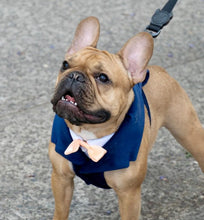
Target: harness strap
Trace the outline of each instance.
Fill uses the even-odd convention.
[[[151,113],[149,105],[145,94],[143,90],[142,89],[142,94],[144,102],[145,107],[146,107],[148,113],[150,124],[151,127]],[[142,87],[144,87],[148,81],[149,80],[149,76],[150,76],[149,70],[147,70],[146,78],[145,79],[142,83]]]

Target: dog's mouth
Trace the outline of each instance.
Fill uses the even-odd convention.
[[[71,123],[75,125],[80,125],[85,123],[94,124],[102,123],[106,121],[110,118],[110,112],[104,109],[100,109],[96,111],[87,111],[82,97],[79,98],[74,96],[72,92],[69,91],[62,95],[60,99],[52,98],[51,102],[53,105],[53,110],[61,117],[68,120]]]
[[[71,105],[77,106],[77,102],[75,101],[74,97],[71,96],[71,94],[67,94],[63,96],[62,95],[61,101],[69,102],[67,103]]]

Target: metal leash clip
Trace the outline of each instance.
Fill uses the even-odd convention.
[[[157,9],[151,19],[151,20],[150,24],[146,27],[145,31],[151,34],[153,38],[155,38],[160,34],[161,30],[164,26],[168,24],[173,17],[173,15],[172,11],[177,1],[178,0],[169,0],[166,4],[161,10],[159,9]]]

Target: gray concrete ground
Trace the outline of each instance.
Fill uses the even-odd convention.
[[[46,220],[52,218],[54,203],[50,184],[51,166],[47,155],[53,116],[52,107],[49,101],[52,95],[56,77],[66,50],[69,45],[78,22],[89,15],[97,16],[101,22],[101,36],[98,48],[107,49],[111,52],[117,52],[128,39],[138,32],[143,30],[156,8],[161,8],[167,0],[134,0],[118,1],[78,0],[73,1],[65,0],[51,0],[47,1],[37,0],[28,1],[24,0],[0,0],[0,7],[0,141],[0,220],[9,220],[27,219],[32,220]],[[149,165],[146,179],[143,184],[142,197],[142,212],[143,220],[204,220],[204,177],[194,159],[187,154],[166,130],[162,129],[155,145],[149,157]],[[151,62],[165,67],[170,74],[179,81],[189,95],[196,109],[203,124],[204,124],[204,31],[203,0],[186,1],[179,1],[174,11],[174,18],[155,41],[154,55]],[[95,219],[99,220],[110,219],[115,220],[119,219],[119,215],[116,196],[112,190],[103,190],[90,186],[85,185],[82,181],[76,178],[75,194],[72,202],[70,220],[89,219]]]

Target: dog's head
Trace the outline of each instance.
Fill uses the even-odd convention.
[[[130,106],[133,100],[134,96],[132,88],[135,84],[144,80],[146,73],[148,63],[152,55],[153,49],[153,41],[151,35],[144,32],[137,35],[128,41],[118,53],[114,54],[96,49],[99,36],[99,23],[97,18],[93,17],[88,17],[80,22],[78,26],[72,43],[66,54],[58,76],[54,95],[51,101],[53,105],[53,110],[61,117],[67,120],[71,127],[76,126],[89,128],[99,126],[111,132],[118,128]]]

